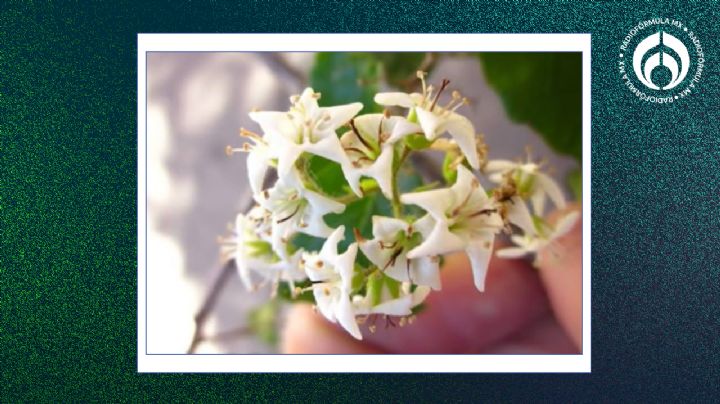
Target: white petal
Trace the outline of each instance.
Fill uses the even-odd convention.
[[[555,181],[550,177],[543,173],[538,172],[535,176],[536,185],[544,190],[557,208],[561,210],[566,208],[566,204],[565,199],[562,191]]]
[[[240,256],[240,254],[235,254],[235,264],[239,275],[242,282],[247,291],[253,290],[253,285],[250,276],[250,270],[248,266],[248,262],[247,262],[245,257]]]
[[[261,146],[257,146],[247,155],[247,167],[249,182],[252,192],[256,194],[262,191],[263,182],[269,167],[268,155],[262,152]]]
[[[384,145],[382,152],[375,162],[369,167],[364,170],[363,174],[376,180],[383,194],[386,198],[391,199],[393,194],[392,171],[393,158],[394,154],[392,145]]]
[[[403,139],[406,135],[422,132],[422,129],[417,125],[408,121],[401,117],[392,117],[391,120],[392,127],[392,131],[390,136],[387,140],[387,144],[393,144],[398,141]]]
[[[344,235],[345,229],[343,225],[341,225],[332,232],[328,237],[322,247],[319,254],[320,258],[324,260],[329,262],[334,263],[338,255],[338,245],[340,241],[344,240]]]
[[[428,140],[433,140],[440,134],[438,128],[445,122],[445,118],[442,118],[432,112],[431,112],[419,107],[415,109],[418,117],[418,121],[425,135]]]
[[[373,240],[362,242],[359,246],[364,255],[375,265],[380,268],[383,268],[385,264],[388,260],[391,254],[391,250],[381,248],[379,242]]]
[[[339,277],[332,265],[327,263],[316,253],[307,253],[303,255],[303,260],[305,261],[304,270],[310,280],[314,282],[336,281]]]
[[[319,108],[318,106],[316,94],[313,89],[308,87],[304,89],[304,90],[295,104],[300,106],[307,119],[316,115]]]
[[[317,284],[313,285],[313,292],[316,305],[321,313],[331,322],[336,322],[334,302],[334,297],[336,297],[338,293],[337,289],[328,284],[322,283],[324,284]],[[329,290],[329,295],[325,292]]]
[[[538,216],[544,216],[545,206],[545,192],[541,191],[539,192],[535,191],[530,195],[530,199],[533,209],[533,213]]]
[[[358,247],[358,243],[353,243],[348,248],[345,253],[339,255],[335,261],[336,270],[339,274],[342,281],[342,286],[344,290],[344,293],[349,293],[351,289],[352,279],[354,271],[354,265]]]
[[[522,229],[525,234],[532,235],[536,234],[536,232],[532,217],[524,201],[520,197],[514,196],[506,205],[508,208],[508,220]]]
[[[580,212],[574,211],[560,217],[555,225],[555,229],[553,234],[553,238],[557,238],[561,237],[569,232],[574,226],[580,217]]]
[[[379,93],[375,95],[374,100],[377,103],[381,105],[392,106],[400,106],[406,108],[411,108],[416,105],[410,94],[398,92],[387,92],[385,93]]]
[[[384,271],[384,274],[393,279],[404,282],[409,280],[408,273],[409,265],[408,261],[412,261],[407,258],[406,254],[401,254],[395,258],[394,264],[386,268],[385,266],[392,256],[392,249],[389,249],[390,253],[387,259],[379,268]]]
[[[403,316],[410,315],[411,313],[412,297],[408,295],[402,297],[386,301],[379,304],[370,308],[370,313],[384,314],[388,315]]]
[[[435,290],[441,290],[441,285],[438,260],[427,257],[421,257],[411,261],[411,280],[414,284],[431,286],[430,287]]]
[[[490,259],[492,255],[492,246],[494,239],[494,235],[489,233],[486,237],[473,240],[466,250],[466,252],[470,260],[475,284],[476,288],[480,291],[484,291],[485,280]]]
[[[323,157],[342,165],[349,164],[349,160],[343,148],[339,138],[335,134],[324,138],[315,143],[307,143],[303,144],[304,149],[303,151]]]
[[[438,221],[433,230],[423,243],[416,247],[407,254],[409,258],[413,259],[425,256],[431,256],[443,254],[464,249],[467,245],[467,241],[450,232],[445,221]]]
[[[412,294],[412,307],[414,307],[424,302],[428,295],[430,294],[431,290],[429,287],[423,286],[418,286]]]
[[[278,150],[278,177],[282,178],[288,175],[293,170],[297,160],[304,151],[303,147],[290,142],[283,142],[283,144],[276,146],[282,149]]]
[[[504,173],[502,172],[496,172],[489,175],[488,174],[488,178],[491,182],[498,183],[503,183],[504,181]]]
[[[355,318],[355,314],[348,295],[343,295],[339,297],[339,301],[335,309],[335,314],[337,319],[341,326],[355,338],[362,341],[362,336]]]
[[[414,204],[424,209],[437,220],[445,220],[446,216],[446,210],[453,206],[455,199],[453,191],[450,189],[440,189],[421,192],[403,194],[400,198],[401,202],[405,204]]]
[[[516,258],[520,258],[528,254],[530,252],[520,247],[508,247],[498,250],[496,253],[497,256],[503,258],[510,258],[508,259]]]
[[[471,122],[463,116],[456,114],[452,114],[442,126],[441,130],[447,130],[456,142],[472,168],[479,169],[479,157],[477,149],[476,137],[474,128]]]
[[[309,203],[315,215],[324,215],[331,212],[334,213],[342,213],[345,209],[345,205],[315,192],[307,190],[303,190],[302,195]]]
[[[407,232],[409,226],[408,223],[403,220],[395,218],[380,216],[372,216],[373,231],[373,235],[376,239],[386,241],[394,240],[398,232]]]
[[[432,231],[435,225],[435,219],[431,215],[427,214],[421,218],[417,220],[412,224],[414,231],[419,232],[426,239]]]
[[[462,165],[458,165],[457,173],[458,171],[456,183],[453,187],[463,191],[459,193],[464,195],[471,190],[472,185],[473,181],[476,181],[476,177],[474,175],[469,169]]]
[[[259,112],[250,112],[249,117],[254,121],[258,123],[264,133],[272,138],[280,137],[288,141],[295,143],[297,143],[299,131],[295,124],[290,118],[287,112],[265,111]]]
[[[375,113],[377,114],[368,114],[362,115],[357,117],[354,121],[355,126],[362,136],[364,140],[368,141],[371,139],[377,141],[378,131],[380,123],[385,119],[383,114]]]
[[[320,113],[328,113],[330,117],[329,126],[328,130],[335,130],[348,122],[363,108],[363,104],[358,102],[337,106],[320,108]]]
[[[492,172],[498,171],[502,172],[511,170],[517,168],[518,164],[514,162],[507,160],[491,160],[485,165],[484,169],[487,171]]]

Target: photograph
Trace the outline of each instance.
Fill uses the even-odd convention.
[[[582,58],[579,52],[450,53],[446,52],[150,52],[147,56],[148,250],[147,353],[446,354],[576,354],[581,352],[581,243]]]

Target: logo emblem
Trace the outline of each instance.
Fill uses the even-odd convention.
[[[697,36],[679,21],[668,19],[657,18],[638,23],[626,36],[620,48],[619,71],[626,87],[641,100],[654,103],[671,103],[697,91],[696,85],[701,77],[705,62],[701,44]],[[632,51],[632,58],[626,57],[627,51]]]

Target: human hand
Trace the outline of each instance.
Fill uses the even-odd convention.
[[[464,353],[501,354],[553,354],[576,353],[581,351],[582,299],[582,260],[581,219],[571,231],[540,252],[535,262],[536,268],[522,260],[493,257],[490,263],[485,292],[479,293],[475,287],[467,258],[463,255],[449,256],[442,271],[442,290],[430,294],[426,301],[426,306],[413,324],[402,327],[392,325],[381,317],[376,320],[374,333],[369,332],[367,323],[361,326],[364,340],[358,341],[314,311],[309,305],[300,304],[293,306],[282,334],[282,352],[289,353],[336,354],[425,353],[459,354]],[[561,212],[556,212],[550,219],[557,218]]]

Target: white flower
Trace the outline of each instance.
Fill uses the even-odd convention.
[[[495,234],[503,228],[503,221],[493,200],[489,198],[479,182],[468,169],[459,165],[456,183],[450,188],[401,195],[401,202],[418,205],[429,213],[435,221],[434,227],[423,243],[409,252],[407,256],[412,259],[424,256],[438,255],[461,250],[465,250],[471,262],[475,285],[480,291],[484,291],[484,283],[488,265],[491,255]]]
[[[408,252],[421,243],[422,238],[428,236],[433,228],[434,221],[431,216],[427,215],[411,225],[402,220],[388,217],[373,216],[373,240],[366,240],[360,243],[360,248],[366,257],[386,275],[396,280],[403,281],[409,281],[417,285],[427,285],[436,290],[440,290],[439,259],[435,256],[422,256],[414,258],[408,258]]]
[[[234,236],[226,240],[242,282],[247,290],[255,290],[255,285],[252,279],[251,272],[258,274],[266,281],[272,281],[276,283],[281,279],[292,283],[305,278],[304,273],[299,268],[301,250],[283,260],[274,252],[271,244],[267,239],[265,220],[267,216],[263,213],[264,209],[255,206],[247,215],[239,214],[236,218]]]
[[[449,84],[449,80],[444,80],[438,92],[433,96],[433,87],[425,85],[424,73],[418,71],[418,77],[422,80],[423,94],[415,93],[410,94],[398,92],[378,93],[374,99],[380,105],[399,106],[412,109],[411,116],[415,113],[418,121],[427,139],[431,141],[436,139],[440,135],[447,132],[451,135],[465,156],[469,163],[474,169],[478,169],[480,165],[480,159],[477,147],[477,139],[473,125],[467,118],[455,112],[456,108],[468,102],[457,91],[453,92],[451,101],[445,107],[438,104],[439,96]]]
[[[251,189],[254,194],[260,192],[267,172],[271,164],[273,158],[277,156],[269,146],[265,138],[255,133],[242,128],[240,134],[252,140],[254,144],[244,143],[241,148],[234,148],[228,145],[225,152],[229,155],[238,152],[248,152],[246,161],[249,183]]]
[[[380,303],[372,305],[372,298],[369,294],[362,296],[356,295],[352,300],[355,314],[359,315],[380,314],[398,316],[407,316],[412,314],[412,309],[422,303],[429,294],[431,290],[428,286],[417,286],[414,291],[410,291],[411,284],[406,282],[401,285],[399,297],[393,298],[390,294],[389,290],[385,289],[381,293]]]
[[[535,235],[525,234],[522,236],[512,236],[511,240],[518,246],[505,248],[497,251],[495,255],[505,258],[518,258],[529,254],[533,254],[551,244],[556,240],[569,232],[578,220],[580,216],[579,212],[572,212],[563,216],[559,219],[554,227],[544,223],[540,224],[539,228]]]
[[[317,237],[327,237],[332,233],[332,229],[328,227],[323,218],[327,213],[340,213],[344,211],[345,205],[317,193],[304,188],[296,170],[292,169],[285,177],[280,178],[272,188],[254,196],[257,202],[271,213],[272,241],[273,248],[281,257],[285,258],[286,245],[292,235],[297,232],[301,232]]]
[[[357,339],[363,339],[355,319],[355,313],[349,296],[352,288],[352,280],[354,265],[358,247],[356,243],[351,244],[345,253],[338,254],[338,244],[344,237],[344,226],[340,226],[329,236],[319,253],[303,253],[303,262],[306,274],[313,283],[312,287],[318,309],[329,321],[337,322]]]
[[[332,107],[319,107],[317,101],[320,95],[310,88],[306,88],[301,96],[291,98],[293,104],[288,112],[251,112],[249,117],[260,125],[264,133],[264,139],[270,148],[273,156],[278,159],[278,176],[282,178],[290,171],[299,157],[304,152],[317,155],[344,165],[348,161],[335,131],[346,123],[360,111],[363,107],[361,103],[354,103]]]
[[[553,201],[554,205],[559,209],[564,209],[566,205],[565,199],[560,188],[554,180],[549,176],[541,172],[538,165],[532,162],[524,163],[518,163],[506,160],[492,160],[487,163],[485,170],[490,173],[489,178],[492,182],[501,183],[506,182],[508,177],[512,180],[519,196],[524,199],[529,199],[533,207],[534,214],[540,216],[544,215],[546,197]]]
[[[341,138],[341,144],[349,159],[342,167],[345,176],[351,188],[356,195],[361,196],[359,184],[361,177],[369,177],[375,179],[384,195],[392,199],[392,168],[394,151],[392,145],[406,135],[419,132],[420,128],[401,117],[392,116],[388,117],[382,114],[370,114],[360,116],[350,122],[352,130],[345,133]]]

